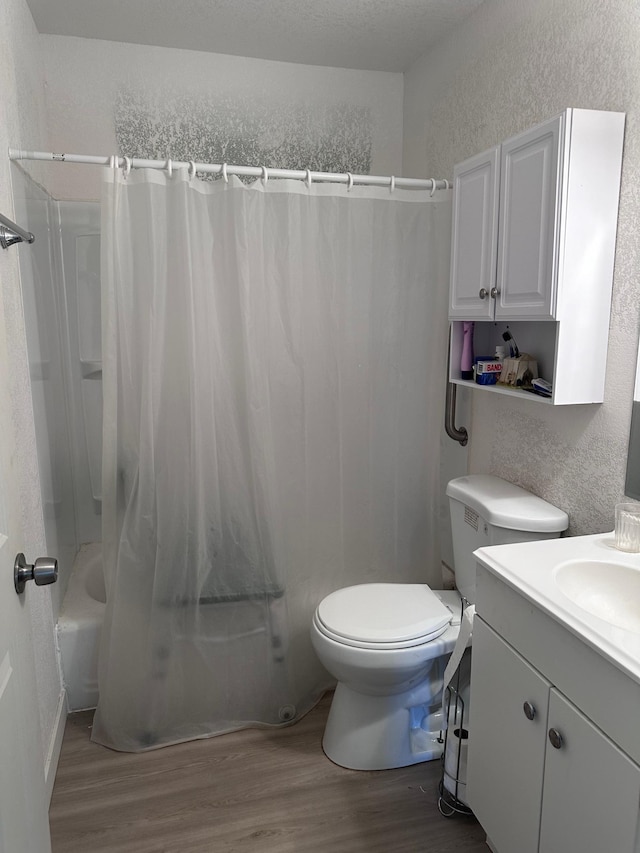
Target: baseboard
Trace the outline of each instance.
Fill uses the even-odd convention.
[[[47,803],[50,803],[52,793],[64,734],[67,714],[66,690],[63,688],[60,694],[45,763],[45,786]]]

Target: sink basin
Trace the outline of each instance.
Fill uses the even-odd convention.
[[[560,590],[576,605],[591,614],[615,626],[640,634],[640,569],[621,564],[605,561],[575,560],[563,563],[555,569],[555,581]]]

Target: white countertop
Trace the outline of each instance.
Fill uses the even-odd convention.
[[[613,544],[615,536],[611,533],[487,547],[476,550],[475,555],[487,570],[561,624],[621,670],[640,684],[640,632],[623,629],[585,611],[564,594],[555,581],[557,567],[571,560],[588,560],[627,566],[640,572],[640,554],[630,554],[617,550]],[[640,612],[640,599],[636,604]]]

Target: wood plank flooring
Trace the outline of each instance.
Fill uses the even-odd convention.
[[[131,853],[316,853],[419,853],[487,853],[484,832],[473,818],[457,816],[447,820],[437,811],[437,788],[441,763],[436,761],[397,770],[367,772],[346,770],[333,764],[322,754],[321,739],[330,703],[329,694],[299,724],[280,730],[249,730],[139,754],[118,753],[89,742],[92,712],[81,712],[68,718],[50,811],[53,853]]]

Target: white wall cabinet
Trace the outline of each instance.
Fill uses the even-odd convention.
[[[559,246],[559,232],[564,207],[560,204],[563,181],[562,169],[563,159],[559,157],[561,142],[565,141],[566,114],[564,114],[504,143],[501,147],[500,219],[495,312],[496,319],[531,319],[546,320],[555,318],[557,277],[558,265],[554,262]]]
[[[478,616],[474,625],[472,682],[470,710],[470,740],[467,789],[470,804],[497,853],[601,853],[606,849],[622,853],[637,853],[636,840],[640,794],[640,768],[535,668]]]
[[[622,113],[572,109],[454,167],[453,223],[449,318],[454,321],[477,320],[476,334],[481,338],[475,348],[476,355],[491,355],[508,323],[523,323],[523,334],[532,344],[526,348],[514,332],[519,348],[538,359],[541,375],[554,384],[553,404],[602,402],[603,398],[625,117]],[[460,378],[461,333],[454,333],[452,337],[450,381],[471,385]],[[475,386],[485,390],[519,394],[524,392],[488,386]],[[497,326],[478,329],[490,320]]]
[[[488,320],[493,318],[494,300],[488,297],[496,283],[499,195],[499,146],[492,149],[468,160],[454,168],[454,180],[450,305],[449,316],[453,318]]]

